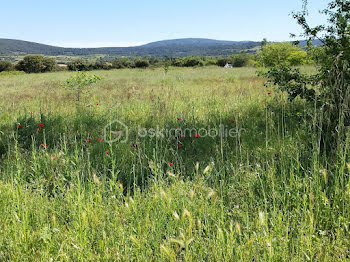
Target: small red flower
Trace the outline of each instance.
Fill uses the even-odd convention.
[[[105,152],[106,155],[109,155],[109,152]]]
[[[269,95],[272,93],[270,92],[266,93]]]
[[[96,106],[99,106],[101,104],[97,103],[96,102]]]
[[[53,161],[57,160],[57,157],[52,157],[51,160],[53,160]]]
[[[185,138],[185,134],[183,134],[182,133],[181,138]]]
[[[231,119],[231,123],[234,123],[236,121],[232,120]]]
[[[183,119],[179,117],[178,116],[177,120],[180,121]]]
[[[199,134],[197,132],[194,136],[195,138],[199,138]]]
[[[44,124],[43,123],[39,123],[39,127],[43,128],[44,126]]]
[[[136,148],[137,146],[138,145],[134,143],[133,142],[132,147]]]
[[[22,129],[24,127],[22,125],[18,125],[17,127],[18,129]]]
[[[103,139],[99,138],[97,139],[99,142],[103,142]]]
[[[181,149],[182,147],[181,143],[180,145],[179,143],[177,146],[178,149]]]
[[[169,167],[172,167],[174,165],[170,162],[168,163]]]
[[[88,139],[87,142],[90,143],[93,141],[90,139]]]
[[[39,127],[38,129],[37,127],[36,132],[39,133],[40,131]]]

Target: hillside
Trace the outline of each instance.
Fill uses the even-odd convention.
[[[103,55],[122,56],[159,56],[180,57],[194,55],[213,56],[222,55],[226,55],[239,52],[245,50],[247,51],[260,45],[260,42],[255,42],[245,41],[241,42],[233,41],[225,41],[208,39],[194,38],[189,38],[185,39],[180,39],[159,41],[140,46],[132,47],[113,47],[91,48],[66,48],[19,40],[7,39],[0,39],[0,55],[15,55],[40,54],[53,56],[62,55],[75,56],[101,54]]]

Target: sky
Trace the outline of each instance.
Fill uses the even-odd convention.
[[[301,33],[300,28],[290,15],[292,11],[301,10],[302,0],[149,0],[100,0],[96,1],[86,0],[11,0],[0,0],[0,38],[18,39],[65,47],[94,47],[117,46],[133,46],[161,40],[183,38],[206,38],[222,40],[245,41],[261,41],[264,37],[271,41],[285,41],[290,40],[290,33]],[[309,13],[311,24],[322,24],[326,19],[317,11],[325,8],[330,0],[309,0]]]

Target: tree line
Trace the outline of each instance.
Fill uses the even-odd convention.
[[[28,55],[15,64],[8,61],[0,61],[0,72],[5,71],[23,71],[27,73],[39,73],[66,70],[75,71],[106,70],[128,68],[168,67],[170,66],[177,67],[199,67],[213,65],[224,67],[227,63],[233,67],[256,66],[266,66],[268,67],[280,64],[292,66],[295,66],[313,63],[312,56],[316,49],[304,50],[300,46],[289,43],[268,43],[265,39],[261,46],[261,50],[254,54],[242,52],[238,54],[234,54],[229,56],[215,57],[192,56],[181,58],[171,58],[167,57],[163,58],[151,57],[136,58],[132,57],[126,57],[111,59],[100,59],[96,61],[91,61],[80,58],[75,59],[62,66],[57,65],[55,58],[49,57],[45,57],[41,55]]]

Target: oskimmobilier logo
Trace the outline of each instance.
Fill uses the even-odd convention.
[[[212,127],[212,126],[198,128],[192,127],[194,128],[178,128],[162,128],[158,126],[151,128],[145,128],[138,125],[136,132],[136,136],[139,138],[156,138],[179,137],[183,138],[188,137],[202,138],[207,137],[213,138],[217,137],[224,138],[239,138],[245,129],[238,127],[234,127],[220,124],[217,126]],[[118,120],[114,120],[104,127],[104,141],[108,143],[112,143],[117,142],[124,143],[128,142],[129,136],[129,129],[127,125],[122,122]]]
[[[105,126],[103,131],[104,135],[104,141],[108,143],[112,143],[117,142],[125,143],[128,141],[129,135],[129,131],[128,126],[124,124],[124,123],[118,120],[114,120]]]

